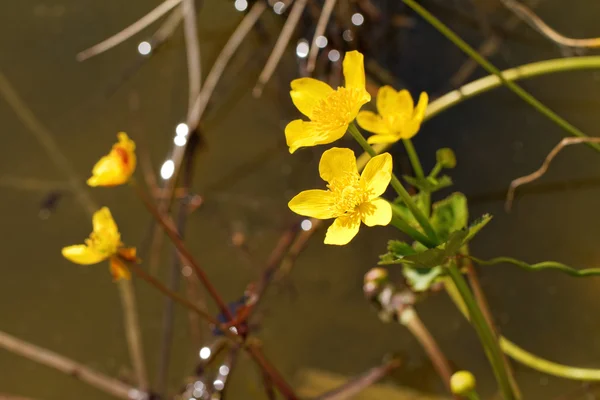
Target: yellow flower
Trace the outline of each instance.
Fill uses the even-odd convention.
[[[343,245],[348,243],[358,232],[361,221],[368,226],[381,225],[386,225],[390,223],[392,216],[391,206],[387,201],[379,197],[384,193],[391,179],[392,169],[392,158],[390,154],[386,153],[376,156],[369,160],[360,176],[357,168],[356,159],[352,150],[344,148],[333,148],[324,152],[319,165],[319,172],[322,179],[328,182],[328,190],[310,190],[301,192],[290,201],[288,205],[291,210],[300,215],[321,219],[337,218],[329,228],[325,238],[325,244]]]
[[[368,111],[362,111],[358,114],[357,119],[358,124],[364,129],[375,134],[368,138],[368,143],[372,144],[379,143],[393,143],[401,139],[410,139],[419,131],[428,103],[428,97],[425,92],[421,93],[418,104],[415,109],[413,100],[410,94],[407,90],[395,91],[391,86],[385,86],[379,89],[376,101],[377,110],[379,114]]]
[[[69,260],[80,265],[87,265],[96,264],[107,259],[110,259],[110,271],[114,280],[125,279],[130,279],[130,272],[119,258],[122,258],[128,261],[136,261],[136,249],[123,247],[117,226],[108,208],[104,207],[93,214],[93,231],[88,239],[85,240],[85,244],[69,246],[62,249],[62,255]]]
[[[339,87],[335,90],[325,83],[312,78],[302,78],[291,81],[291,97],[294,104],[302,114],[308,117],[311,121],[304,121],[300,119],[290,122],[285,129],[286,141],[291,154],[301,147],[331,143],[341,138],[345,133],[349,125],[356,117],[362,105],[370,101],[371,97],[365,87],[365,77],[363,55],[356,51],[347,52],[343,62],[343,70],[345,81],[345,87]]]
[[[118,143],[114,144],[110,153],[99,160],[94,167],[92,172],[92,176],[88,179],[87,184],[92,187],[99,186],[116,186],[127,182],[133,173],[136,166],[135,144],[123,131],[118,134]]]

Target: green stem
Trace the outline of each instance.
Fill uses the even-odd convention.
[[[396,206],[391,203],[393,214],[391,224],[398,229],[409,236],[414,240],[418,241],[427,247],[432,248],[437,245],[433,242],[426,236],[408,224],[397,211]]]
[[[480,400],[478,393],[474,390],[467,394],[467,399],[470,400]]]
[[[503,84],[531,106],[573,136],[582,137],[588,137],[587,135],[554,112],[517,84],[505,78],[502,74],[499,69],[492,64],[438,19],[414,0],[401,0],[411,8],[435,28],[488,72],[497,76]],[[600,152],[600,145],[593,143],[587,144]]]
[[[409,194],[395,175],[396,174],[392,174],[391,181],[391,185],[410,210],[423,229],[430,241],[434,243],[438,243],[438,238],[427,218],[419,209],[414,202]],[[372,157],[376,156],[377,154],[364,137],[353,122],[351,122],[348,129],[351,134],[363,149]]]
[[[440,163],[436,163],[436,164],[430,173],[429,176],[433,178],[436,178],[437,176],[441,171],[443,167],[442,166]]]
[[[422,180],[425,179],[423,170],[418,154],[415,149],[410,139],[403,139],[403,143],[408,155],[414,171],[417,178]],[[426,218],[429,218],[430,214],[430,209],[431,193],[427,192],[422,192],[423,198],[425,205],[424,210]]]
[[[505,337],[500,335],[499,340],[500,346],[504,353],[516,361],[535,370],[551,375],[568,379],[584,381],[600,381],[600,369],[583,368],[560,364],[544,359],[527,351]],[[445,286],[450,297],[464,316],[469,319],[468,311],[465,304],[452,281],[446,281]]]
[[[405,147],[411,163],[415,173],[416,177],[420,179],[424,179],[424,172],[417,153],[410,139],[403,139],[403,143]]]
[[[448,273],[467,308],[472,323],[483,345],[503,395],[503,400],[511,400],[515,399],[508,375],[503,363],[501,350],[493,332],[487,323],[471,292],[471,291],[455,263],[451,263],[447,269]]]

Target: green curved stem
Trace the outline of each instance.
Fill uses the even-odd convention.
[[[452,281],[462,304],[466,306],[466,310],[470,321],[479,337],[492,368],[503,396],[503,400],[512,400],[516,398],[512,388],[508,374],[504,364],[500,347],[495,335],[476,302],[467,284],[455,263],[451,262],[447,269],[448,274]]]
[[[397,211],[397,205],[390,203],[392,210],[393,216],[390,224],[411,237],[412,239],[417,241],[430,248],[436,247],[436,244],[427,237],[407,223]]]
[[[402,199],[421,226],[432,243],[438,244],[438,240],[437,235],[431,225],[427,218],[416,205],[410,195],[396,176],[392,173],[391,181],[390,183],[401,199]],[[368,154],[369,158],[377,155],[376,151],[371,146],[364,137],[352,121],[349,125],[348,130],[353,137],[365,151]]]
[[[527,64],[506,70],[501,73],[503,79],[510,82],[559,72],[563,72],[579,70],[600,69],[600,56],[591,56],[587,57],[574,57],[548,60]],[[488,91],[502,86],[503,82],[497,75],[489,75],[464,85],[458,89],[447,93],[429,104],[424,119],[426,121],[434,117],[440,113],[471,98]],[[389,148],[392,144],[375,144],[373,147],[378,154]],[[359,157],[357,162],[359,166],[364,166],[370,157],[369,155],[365,153]]]
[[[498,77],[502,82],[502,84],[508,88],[523,100],[542,114],[573,136],[582,137],[587,137],[587,135],[553,111],[517,84],[509,80],[505,79],[500,70],[486,59],[438,19],[414,0],[403,0],[403,2],[411,8],[435,28],[488,72]],[[589,143],[588,145],[600,152],[600,145]]]
[[[405,147],[411,163],[417,178],[422,179],[424,178],[424,172],[417,153],[410,139],[403,139],[403,143]]]
[[[548,270],[556,270],[575,277],[594,276],[600,275],[600,268],[591,268],[579,270],[561,263],[552,261],[546,261],[533,264],[529,264],[523,261],[508,257],[498,257],[488,260],[484,260],[471,256],[465,256],[468,258],[481,265],[494,265],[504,263],[512,264],[531,271]]]
[[[499,345],[504,353],[516,361],[532,369],[551,375],[567,379],[586,381],[600,381],[600,369],[592,369],[575,367],[556,363],[537,356],[525,350],[510,340],[503,336],[499,336]],[[470,319],[466,305],[460,296],[456,287],[450,279],[446,278],[445,286],[448,294],[466,319]]]

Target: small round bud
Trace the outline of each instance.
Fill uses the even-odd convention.
[[[380,268],[377,267],[372,269],[365,274],[364,278],[364,282],[367,283],[372,282],[376,284],[380,284],[386,281],[388,277],[388,274],[386,269]]]
[[[465,396],[473,392],[476,386],[476,382],[475,378],[471,372],[462,370],[464,371],[459,371],[453,374],[450,381],[451,389],[452,393],[458,395]]]
[[[436,159],[439,164],[444,168],[449,169],[455,168],[456,164],[456,158],[454,153],[452,149],[448,148],[443,148],[436,151]]]

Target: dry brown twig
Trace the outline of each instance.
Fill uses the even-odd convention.
[[[128,39],[148,26],[163,16],[172,9],[181,3],[182,0],[166,0],[140,19],[116,34],[101,42],[77,54],[76,59],[81,62],[107,51]]]
[[[547,24],[536,14],[530,9],[524,5],[514,0],[501,0],[505,7],[509,9],[535,29],[552,41],[560,45],[573,48],[600,48],[600,37],[595,38],[577,39],[564,36],[553,29]]]
[[[600,143],[600,137],[588,137],[584,138],[574,137],[569,137],[561,140],[551,151],[545,159],[541,167],[533,173],[516,179],[511,182],[506,198],[505,207],[506,211],[510,212],[514,198],[515,192],[518,187],[524,184],[530,183],[538,179],[544,175],[548,169],[551,162],[564,147],[571,145],[586,143]]]
[[[336,2],[336,0],[325,0],[319,19],[317,23],[311,46],[309,52],[308,59],[306,67],[307,73],[312,73],[314,70],[319,48],[316,44],[317,38],[324,35],[325,31],[333,10]]]
[[[89,368],[82,364],[46,349],[42,348],[19,339],[4,332],[0,331],[0,347],[6,350],[47,366],[53,368],[115,397],[128,400],[145,398],[146,394],[114,378],[108,376]]]
[[[307,0],[295,0],[288,17],[276,42],[272,52],[267,61],[264,68],[259,76],[258,80],[252,92],[254,97],[261,97],[264,87],[273,74],[287,46],[295,28],[297,25],[307,3]]]

